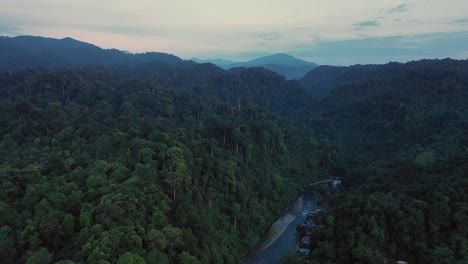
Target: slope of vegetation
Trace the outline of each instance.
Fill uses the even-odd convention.
[[[328,95],[337,88],[347,84],[352,84],[363,83],[372,80],[385,80],[394,78],[408,73],[415,70],[420,70],[426,67],[437,68],[442,70],[446,67],[450,67],[453,61],[449,59],[444,60],[429,60],[415,61],[404,63],[391,62],[383,65],[355,65],[346,67],[342,66],[320,66],[312,70],[299,80],[308,94],[317,99],[323,98]]]
[[[347,189],[342,195],[330,201],[329,214],[322,219],[316,219],[319,226],[312,248],[310,259],[315,263],[393,263],[397,260],[405,260],[411,263],[468,263],[468,257],[468,176],[468,61],[444,60],[413,62],[407,73],[387,80],[374,80],[340,87],[323,99],[309,117],[318,134],[340,142],[343,147],[348,166]],[[298,260],[293,257],[289,261]]]
[[[269,72],[254,69],[234,74],[213,74],[211,79],[192,79],[179,74],[194,71],[196,76],[209,76],[204,66],[158,72],[147,66],[139,66],[145,69],[91,69],[50,71],[41,69],[0,74],[0,262],[8,263],[236,263],[259,238],[276,216],[303,185],[339,164],[339,151],[333,143],[316,141],[313,136],[284,118],[266,109],[287,113],[288,98],[302,97],[301,90],[293,84]]]
[[[58,39],[30,36],[19,36],[17,37],[0,37],[0,70],[22,70],[42,65],[53,69],[63,67],[105,66],[114,66],[118,65],[122,66],[135,65],[142,63],[158,61],[160,63],[172,65],[173,64],[179,64],[184,61],[176,56],[164,53],[160,53],[154,52],[138,54],[128,54],[119,50],[113,49],[103,49],[89,43],[83,42],[70,38]]]

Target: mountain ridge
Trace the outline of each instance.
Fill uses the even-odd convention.
[[[116,49],[104,49],[96,45],[68,37],[60,39],[37,36],[22,36],[10,37],[0,36],[0,69],[5,70],[19,70],[41,66],[52,68],[71,67],[102,66],[125,66],[151,62],[156,62],[173,65],[188,62],[172,54],[157,52],[133,53]],[[193,58],[190,60],[199,63],[211,63],[225,70],[242,67],[246,68],[257,67],[262,67],[277,73],[289,79],[299,79],[318,66],[316,63],[299,59],[285,53],[278,53],[243,62],[236,62],[222,59],[204,60]]]
[[[203,60],[193,58],[194,62],[205,63],[212,63],[224,69],[228,70],[233,68],[244,67],[262,67],[273,71],[284,76],[288,79],[299,79],[311,70],[312,70],[318,66],[318,64],[300,59],[294,57],[288,54],[284,53],[277,53],[242,62],[233,62],[226,60],[221,59],[217,59],[209,60],[211,59]]]
[[[452,59],[437,59],[435,60],[426,60],[410,61],[405,63],[395,62],[391,62],[384,64],[359,64],[347,66],[336,66],[322,65],[312,70],[302,77],[299,81],[310,96],[319,99],[325,97],[338,88],[345,85],[365,82],[371,80],[378,80],[391,79],[402,75],[425,67],[429,67],[433,64],[437,64],[443,66],[452,62]]]
[[[90,43],[80,41],[69,37],[60,39],[50,38],[35,36],[19,36],[15,37],[0,37],[0,69],[9,70],[19,70],[39,66],[43,66],[53,68],[67,67],[100,66],[111,66],[135,64],[157,61],[162,63],[171,64],[176,64],[184,61],[176,56],[171,54],[156,52],[151,52],[135,54],[131,54],[115,49],[104,49]]]

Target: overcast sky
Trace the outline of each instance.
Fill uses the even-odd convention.
[[[468,0],[296,0],[164,0],[0,0],[0,35],[14,36],[19,35],[33,35],[59,38],[70,37],[95,44],[104,48],[115,48],[132,52],[158,51],[171,53],[184,58],[220,58],[241,61],[272,53],[285,52],[301,58],[323,64],[384,63],[390,61],[405,61],[423,58],[468,58]]]

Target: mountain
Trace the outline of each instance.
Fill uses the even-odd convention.
[[[262,57],[245,62],[240,62],[235,64],[239,65],[243,65],[241,66],[237,66],[240,67],[254,67],[262,65],[274,65],[297,66],[306,65],[313,66],[317,66],[317,64],[299,59],[287,54],[283,53],[276,53],[278,54],[274,54]]]
[[[58,39],[30,36],[19,36],[14,38],[6,37],[0,37],[0,69],[7,70],[17,70],[35,67],[39,65],[52,68],[67,67],[98,66],[115,66],[136,64],[155,61],[166,64],[174,64],[184,62],[179,58],[170,54],[150,52],[151,53],[132,54],[114,49],[103,49],[94,45],[76,40],[71,38]]]
[[[226,69],[230,69],[240,67],[262,67],[273,71],[279,74],[284,76],[288,79],[299,79],[305,75],[308,72],[318,66],[316,63],[305,61],[283,53],[279,53],[244,62],[232,62],[224,60],[197,60],[200,62],[210,62],[217,65],[222,68]]]

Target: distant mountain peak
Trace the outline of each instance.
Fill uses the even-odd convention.
[[[75,39],[70,37],[64,37],[66,38],[62,38],[61,40],[74,41],[79,41]]]
[[[264,56],[265,57],[280,58],[292,58],[297,59],[291,55],[290,55],[286,53],[275,53],[270,55]]]
[[[278,59],[294,59],[301,60],[293,56],[286,53],[276,53],[274,54],[273,54],[265,56],[263,57],[266,57]]]
[[[200,60],[195,58],[191,59],[199,63],[204,63],[209,62],[214,64],[220,67],[225,69],[229,69],[243,67],[262,67],[275,72],[286,77],[288,79],[299,79],[305,75],[308,72],[318,66],[316,63],[303,60],[297,58],[290,55],[286,53],[276,53],[270,55],[264,56],[259,58],[244,62],[233,62],[220,59],[206,60]]]
[[[288,54],[284,53],[275,53],[277,54],[273,54],[258,58],[247,62],[249,64],[278,64],[292,66],[296,67],[299,66],[306,65],[310,65],[317,66],[317,64],[315,63],[302,60]]]

